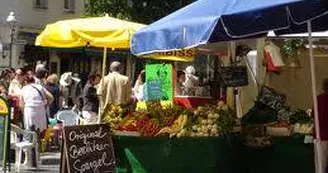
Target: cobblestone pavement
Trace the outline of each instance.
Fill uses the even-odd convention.
[[[30,168],[23,165],[21,166],[20,173],[59,173],[60,167],[60,152],[56,152],[52,153],[48,152],[50,153],[42,153],[41,156],[41,163],[38,168]],[[12,166],[11,173],[14,173],[14,163],[12,163]]]

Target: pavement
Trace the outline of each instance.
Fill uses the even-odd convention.
[[[21,166],[20,173],[59,173],[60,171],[60,158],[61,160],[60,152],[48,152],[44,153],[41,153],[40,159],[41,157],[41,163],[38,168],[31,168],[27,167],[22,164]],[[11,173],[13,173],[15,172],[14,167],[14,163],[12,163]]]

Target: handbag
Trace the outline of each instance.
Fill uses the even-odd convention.
[[[46,100],[44,94],[42,94],[42,93],[39,89],[32,85],[30,86],[33,87],[39,94],[42,99],[42,100]],[[49,115],[48,117],[49,111],[46,110],[48,109],[47,106],[45,106],[46,111],[44,112],[46,112],[45,117],[46,115],[47,124],[50,124],[49,119]]]

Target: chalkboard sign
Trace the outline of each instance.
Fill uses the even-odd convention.
[[[230,87],[235,87],[244,86],[248,85],[248,77],[247,68],[244,66],[232,66],[230,67],[221,67],[220,70],[219,75],[219,79],[221,86]]]
[[[110,126],[107,124],[95,124],[97,125],[74,126],[70,126],[64,127],[63,133],[64,139],[63,144],[62,156],[61,173],[66,173],[64,172],[73,173],[115,173],[115,161],[114,152],[110,130]]]

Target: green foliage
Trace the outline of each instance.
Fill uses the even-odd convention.
[[[88,16],[102,16],[107,13],[111,16],[114,17],[126,20],[130,20],[131,18],[130,14],[130,10],[128,6],[127,5],[127,1],[129,0],[86,0],[85,3],[85,15]]]
[[[234,110],[230,108],[229,108],[226,110],[221,109],[214,111],[220,115],[216,121],[216,123],[218,126],[220,132],[227,136],[231,134],[233,130],[235,125],[236,125],[236,116]]]
[[[297,51],[297,49],[302,48],[300,47],[304,47],[304,44],[302,40],[300,39],[288,39],[290,40],[285,40],[282,48],[283,53],[288,57],[290,57],[294,55]]]
[[[303,110],[299,109],[295,111],[294,112],[291,116],[290,118],[290,122],[293,124],[298,123],[313,123],[313,117],[307,114],[307,112]]]
[[[85,3],[85,16],[101,16],[107,13],[111,16],[117,18],[128,20],[141,23],[148,24],[153,22],[181,8],[194,1],[195,0],[86,0]]]

